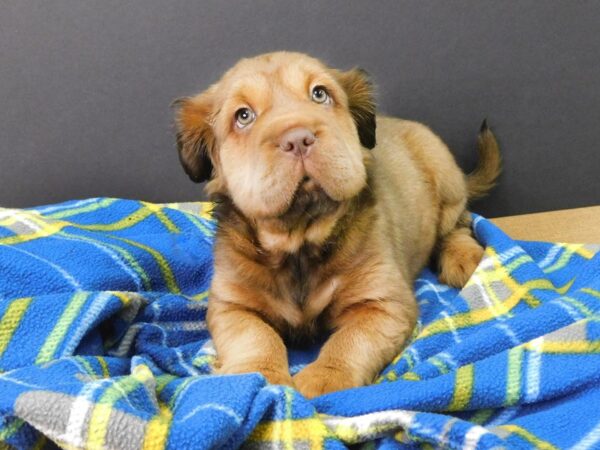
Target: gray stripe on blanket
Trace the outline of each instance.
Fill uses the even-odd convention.
[[[73,401],[73,397],[63,394],[54,393],[46,391],[32,391],[21,394],[17,399],[14,408],[16,415],[54,440],[60,439],[65,433],[71,412],[71,408]]]
[[[285,450],[291,447],[288,442],[264,442],[250,441],[244,443],[242,447],[245,450]],[[310,441],[299,441],[293,440],[293,450],[311,450],[311,445]]]
[[[46,391],[35,391],[22,394],[15,401],[15,414],[56,442],[69,445],[78,448],[84,448],[87,442],[91,416],[96,405],[86,400],[76,406],[76,401],[82,399],[74,396]],[[147,424],[144,420],[130,414],[118,410],[113,407],[110,413],[103,447],[115,449],[134,450],[142,448]],[[77,412],[86,414],[83,418],[71,414]],[[75,411],[74,407],[78,407],[82,411]],[[72,423],[69,429],[70,419]]]
[[[488,295],[480,284],[474,283],[463,288],[461,295],[467,302],[471,310],[488,309],[492,303],[490,299],[485,297]],[[502,282],[498,281],[492,281],[489,285],[493,291],[498,301],[504,301],[510,296],[511,292],[509,288]]]
[[[587,340],[587,326],[586,322],[577,322],[568,326],[561,328],[550,333],[543,337],[545,340],[555,342],[582,341]]]
[[[127,450],[132,449],[139,449],[143,447],[143,442],[145,434],[146,422],[139,418],[121,411],[113,409],[110,416],[106,439],[106,446],[110,448]]]

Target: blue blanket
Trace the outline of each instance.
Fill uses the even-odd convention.
[[[600,254],[598,245],[557,244],[514,241],[482,217],[475,217],[474,232],[486,248],[485,257],[462,292],[439,283],[432,272],[425,270],[415,284],[421,315],[411,343],[382,373],[372,386],[334,393],[308,401],[290,387],[268,385],[260,374],[225,376],[211,375],[215,353],[204,322],[212,267],[211,248],[215,227],[207,212],[210,204],[152,204],[134,201],[100,198],[25,210],[0,209],[0,444],[20,448],[74,448],[163,449],[260,447],[334,449],[365,442],[365,448],[600,448]],[[290,349],[291,372],[295,373],[316,356],[317,349]]]

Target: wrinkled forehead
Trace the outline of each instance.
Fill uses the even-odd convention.
[[[303,55],[291,56],[285,55],[263,55],[255,58],[241,60],[223,76],[219,84],[221,93],[227,97],[238,97],[242,100],[247,97],[258,95],[281,93],[304,95],[313,86],[319,84],[325,84],[331,87],[336,83],[329,68],[317,60]]]

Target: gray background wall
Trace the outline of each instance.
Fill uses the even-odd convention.
[[[491,216],[600,204],[600,1],[347,1],[220,1],[5,0],[0,3],[0,205],[26,206],[92,196],[115,196],[160,201],[193,200],[201,197],[200,188],[189,181],[178,165],[171,127],[170,100],[202,90],[240,57],[277,49],[306,51],[340,68],[359,65],[369,70],[379,88],[380,109],[388,113],[425,122],[442,135],[465,170],[473,167],[475,135],[482,118],[488,117],[503,146],[506,171],[497,190],[473,209]]]

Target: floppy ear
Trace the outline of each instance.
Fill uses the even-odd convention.
[[[345,91],[348,97],[349,108],[357,128],[360,141],[365,148],[372,149],[376,144],[376,122],[375,115],[376,109],[373,92],[373,86],[366,71],[360,68],[356,68],[348,71],[339,73],[338,77],[338,81]]]
[[[208,180],[212,177],[213,166],[210,156],[214,146],[215,139],[210,123],[212,104],[208,93],[203,93],[196,97],[186,97],[175,100],[171,105],[176,108],[176,123],[177,133],[176,137],[180,161],[185,171],[194,182],[200,183]]]

